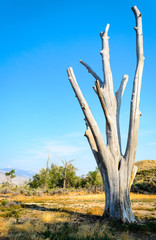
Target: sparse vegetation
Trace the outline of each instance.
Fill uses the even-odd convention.
[[[16,201],[12,201],[14,202],[10,201],[3,200],[1,201],[0,210],[1,212],[0,217],[8,219],[13,218],[15,218],[17,223],[18,223],[18,221],[20,217],[23,212],[23,209],[20,203]]]

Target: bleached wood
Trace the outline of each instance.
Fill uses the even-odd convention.
[[[104,161],[106,161],[107,157],[107,149],[105,145],[102,137],[96,122],[94,118],[86,101],[78,85],[72,68],[70,66],[67,71],[69,80],[72,86],[78,100],[80,104],[82,110],[85,116],[85,118],[88,124],[91,129],[95,141],[100,155],[104,157]]]
[[[142,22],[142,15],[136,6],[132,7],[132,9],[135,16],[136,21],[136,25],[135,29],[136,33],[136,45],[137,61],[135,74],[134,78],[132,95],[131,100],[130,119],[129,126],[129,130],[127,144],[125,155],[125,158],[127,162],[128,166],[128,177],[129,181],[130,181],[135,159],[137,145],[138,135],[139,125],[139,121],[141,114],[139,108],[140,95],[141,85],[142,76],[144,64],[143,43]]]
[[[129,192],[130,190],[136,175],[138,168],[136,165],[134,165],[133,170],[131,175],[131,179],[129,185]]]
[[[92,133],[90,128],[87,123],[86,126],[87,128],[84,135],[87,139],[89,143],[91,149],[96,160],[98,166],[100,163],[100,157],[98,151],[97,146]]]
[[[98,96],[106,119],[106,134],[107,144],[110,150],[112,155],[120,157],[119,156],[121,152],[120,149],[120,145],[119,141],[118,134],[116,119],[116,113],[117,105],[115,95],[114,97],[113,86],[112,75],[110,65],[109,51],[109,47],[108,38],[109,40],[108,34],[109,24],[106,25],[105,31],[100,34],[102,41],[102,48],[101,53],[103,66],[104,80],[104,84],[98,75],[90,68],[88,64],[84,63],[82,60],[80,61],[94,77],[97,81],[95,83],[94,89]],[[100,83],[97,85],[98,81]]]
[[[116,116],[117,124],[118,136],[120,148],[121,153],[122,153],[121,142],[120,126],[119,122],[120,110],[122,98],[126,85],[128,81],[128,75],[124,75],[121,82],[120,86],[117,92],[116,93],[117,108],[117,112]]]
[[[87,128],[85,133],[84,135],[87,139],[89,143],[91,149],[96,161],[98,167],[100,171],[103,182],[104,187],[105,189],[109,189],[109,185],[107,177],[106,177],[108,174],[106,167],[103,161],[102,160],[97,148],[96,142],[95,141],[91,130],[86,121],[86,128]],[[109,192],[104,191],[107,196],[107,203],[105,200],[105,209],[108,209],[109,207],[109,201],[110,199]]]
[[[100,88],[100,84],[98,80],[96,82],[95,80],[96,91],[98,96],[103,110],[106,120],[106,121],[108,125],[110,121],[108,113],[104,99],[102,95],[101,89]]]
[[[100,33],[100,35],[102,42],[102,49],[100,53],[102,57],[103,72],[104,78],[104,84],[101,90],[106,107],[105,116],[108,121],[106,123],[106,132],[107,144],[109,147],[113,155],[118,157],[121,153],[120,149],[120,145],[118,137],[118,133],[116,119],[117,104],[113,89],[113,80],[110,63],[109,46],[109,38],[108,36],[109,24],[106,25],[105,31]]]
[[[95,80],[99,80],[100,84],[101,85],[102,85],[102,81],[100,77],[94,72],[88,64],[81,60],[80,59],[80,63],[84,66],[85,66],[88,71],[95,79]]]
[[[108,34],[109,26],[110,26],[108,23],[105,29],[105,31],[101,32],[100,35],[102,42],[102,49],[100,53],[102,57],[103,70],[104,78],[104,85],[109,89],[107,90],[113,92],[113,81],[111,69],[110,62],[109,48],[109,44],[108,40],[109,40]]]

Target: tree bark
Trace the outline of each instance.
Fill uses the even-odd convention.
[[[85,117],[86,127],[87,128],[85,133],[101,174],[103,181],[105,193],[105,208],[103,216],[106,216],[118,219],[124,222],[135,222],[136,220],[132,210],[129,194],[131,186],[137,170],[134,166],[137,144],[140,115],[139,106],[141,83],[144,62],[143,49],[142,20],[142,15],[135,5],[132,9],[134,13],[136,21],[136,39],[137,63],[133,86],[130,115],[129,130],[125,154],[122,153],[119,118],[122,97],[128,80],[128,76],[124,74],[119,88],[115,95],[114,93],[113,86],[113,80],[110,63],[109,50],[109,38],[108,36],[109,24],[107,24],[105,31],[100,34],[102,42],[102,48],[101,52],[104,80],[102,81],[100,77],[92,70],[90,66],[81,60],[81,64],[85,66],[90,74],[96,79],[94,89],[100,101],[106,121],[106,132],[107,144],[105,144],[102,137],[96,122],[84,97],[78,85],[73,71],[71,67],[67,70],[69,79]]]

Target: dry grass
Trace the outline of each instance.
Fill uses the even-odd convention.
[[[144,160],[136,162],[135,161],[135,165],[138,167],[138,171],[145,170],[153,169],[156,168],[156,161],[154,160]]]
[[[140,194],[130,193],[130,198],[133,199],[142,199],[140,200],[147,199],[155,199],[156,201],[156,195],[150,195]]]
[[[156,201],[156,195],[150,195],[140,194],[130,193],[130,199],[133,200],[138,201],[136,200],[145,201]]]
[[[6,221],[5,219],[1,218],[0,219],[0,235],[1,237],[5,237],[7,234],[9,230],[11,225],[11,221]]]
[[[109,222],[101,222],[91,216],[93,215],[100,216],[103,214],[105,197],[104,194],[88,194],[88,195],[80,193],[73,193],[66,195],[49,196],[45,195],[41,196],[28,196],[20,195],[8,197],[7,201],[22,201],[24,209],[19,219],[19,223],[17,223],[15,217],[13,216],[7,219],[5,218],[0,218],[0,237],[9,237],[9,239],[55,239],[61,240],[68,236],[70,240],[81,239],[99,239],[103,237],[103,239],[120,239],[124,240],[129,239],[129,240],[140,239],[150,239],[153,233],[147,231],[143,238],[141,234],[126,230],[126,226],[122,230],[120,225],[119,227],[120,231],[117,230],[116,224],[112,227]],[[139,219],[147,219],[156,218],[155,208],[156,210],[156,195],[151,195],[135,194],[131,193],[132,206],[135,214]],[[1,195],[1,200],[4,198]]]

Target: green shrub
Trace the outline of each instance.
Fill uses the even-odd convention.
[[[148,193],[152,194],[153,192],[155,195],[156,191],[156,169],[150,169],[146,170],[142,170],[138,172],[137,172],[136,176],[134,180],[134,182],[131,189],[132,192],[144,193]]]
[[[1,203],[2,206],[4,206],[9,202],[6,200],[2,200]]]

